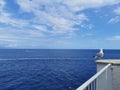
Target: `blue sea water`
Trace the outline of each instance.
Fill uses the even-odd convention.
[[[92,58],[92,57],[95,53],[99,51],[100,50],[88,50],[72,49],[68,50],[46,49],[0,49],[0,90],[74,90],[84,82],[96,73],[96,66],[95,59]],[[104,58],[105,59],[120,59],[120,50],[104,50],[105,55]]]

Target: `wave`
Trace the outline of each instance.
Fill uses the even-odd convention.
[[[5,60],[84,60],[89,58],[0,58],[0,61]]]

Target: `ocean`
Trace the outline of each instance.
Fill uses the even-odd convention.
[[[82,49],[0,49],[0,90],[74,90],[87,80],[96,73],[96,62],[95,64],[96,59],[95,58],[94,60],[92,56],[96,54],[95,53],[99,52],[99,50],[85,49],[86,50]],[[105,56],[104,54],[104,59],[120,59],[120,50],[104,50]]]

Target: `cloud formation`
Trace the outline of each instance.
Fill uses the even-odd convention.
[[[36,29],[38,29],[39,26],[41,27],[44,25],[45,25],[44,27],[49,29],[48,31],[47,29],[48,33],[55,34],[59,34],[57,35],[63,34],[70,33],[75,31],[79,29],[75,28],[76,24],[77,25],[81,26],[83,23],[83,22],[88,20],[87,16],[84,13],[76,14],[73,12],[69,10],[71,9],[67,6],[63,4],[60,3],[63,1],[58,0],[53,2],[53,1],[50,0],[46,1],[38,1],[40,0],[33,1],[29,1],[29,0],[25,2],[24,0],[17,0],[17,4],[19,5],[21,10],[26,13],[30,13],[34,14],[34,16],[36,17],[32,18],[35,25],[32,26]],[[35,24],[37,23],[37,25]],[[42,26],[41,26],[39,25],[42,25]],[[46,29],[44,30],[46,31]]]
[[[109,22],[110,23],[114,24],[120,22],[120,16],[116,16],[116,17],[110,19]]]
[[[55,44],[58,42],[61,42],[61,40],[72,37],[79,32],[84,29],[89,30],[95,27],[91,21],[94,18],[90,18],[89,14],[87,14],[86,15],[85,10],[92,9],[96,9],[101,8],[105,6],[109,6],[114,5],[120,3],[120,0],[88,0],[90,1],[86,0],[15,0],[11,1],[13,3],[14,3],[13,6],[8,4],[10,1],[2,0],[0,2],[0,33],[2,33],[2,35],[0,37],[0,41],[2,42],[6,42],[6,46],[12,47],[12,43],[14,47],[16,47],[21,45],[25,45],[23,43],[27,42],[31,40],[34,43],[31,45],[36,46],[43,46],[49,42],[48,40],[49,40]],[[113,18],[108,22],[110,23],[116,23],[120,22],[120,9],[118,6],[117,9],[113,11],[117,16]],[[57,41],[56,38],[60,39],[60,41]],[[87,36],[86,34],[82,36]],[[40,41],[42,43],[37,43]],[[14,7],[15,5],[16,7],[16,8]]]
[[[115,35],[117,36],[113,36],[107,39],[108,40],[120,40],[120,35]]]
[[[114,9],[114,11],[113,11],[116,16],[110,19],[109,22],[109,23],[116,24],[114,23],[119,23],[120,21],[120,7],[116,7],[118,8]]]
[[[90,8],[97,8],[109,5],[113,5],[119,3],[120,1],[118,0],[99,0],[101,1],[95,0],[91,0],[87,1],[83,0],[75,0],[73,1],[69,0],[63,1],[65,0],[58,0],[54,1],[48,0],[47,1],[43,0],[25,0],[27,1],[21,0],[17,0],[16,4],[17,3],[20,7],[20,10],[27,13],[31,13],[35,15],[34,22],[35,23],[37,23],[39,28],[39,24],[41,25],[46,25],[46,27],[50,27],[51,30],[48,30],[49,33],[56,34],[64,34],[73,32],[77,30],[81,30],[79,28],[75,28],[75,26],[85,27],[92,28],[93,25],[90,22],[90,25],[88,25],[84,24],[84,22],[89,20],[87,16],[83,13],[76,14],[77,11],[81,12],[83,10]],[[37,22],[36,22],[36,18],[38,20]],[[37,30],[38,28],[35,27]],[[38,23],[38,22],[39,20],[40,22]],[[32,25],[35,26],[37,26],[36,25]],[[45,30],[46,32],[46,29]]]
[[[120,7],[117,7],[114,11],[115,14],[120,15]]]

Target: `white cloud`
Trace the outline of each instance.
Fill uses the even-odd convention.
[[[8,36],[2,35],[1,34],[0,39],[9,38],[11,37],[7,35]]]
[[[120,40],[120,35],[115,35],[117,36],[113,36],[106,39],[108,40]]]
[[[21,3],[21,8],[25,11],[29,12],[30,11],[33,9],[32,7],[38,8],[40,4],[48,4],[46,5],[56,4],[60,3],[66,5],[70,10],[77,11],[86,9],[91,8],[96,8],[108,5],[112,5],[116,4],[120,2],[120,0],[98,0],[100,1],[96,0],[88,0],[90,1],[86,0],[58,0],[54,1],[48,0],[25,0],[27,1],[21,0],[17,0],[20,5]]]
[[[5,42],[10,43],[13,42],[11,43],[19,42],[17,40],[13,40],[7,39],[0,39],[0,42]]]
[[[11,28],[3,27],[5,28],[0,28],[0,48],[1,46],[5,47],[14,48],[18,47],[19,49],[19,47],[32,48],[29,46],[32,46],[32,42],[35,46],[36,44],[37,43],[39,46],[39,43],[36,42],[40,42],[41,42],[41,39],[44,39],[42,40],[46,39],[43,35],[43,34],[38,31],[34,30],[21,30],[14,28],[15,29]]]
[[[49,32],[45,26],[41,25],[33,25],[34,28],[40,31],[45,32]]]
[[[29,23],[24,20],[18,19],[14,19],[16,18],[12,17],[12,13],[9,13],[3,9],[7,7],[6,6],[5,0],[1,0],[3,1],[0,1],[0,8],[1,6],[0,11],[0,23],[2,23],[15,27],[19,27],[19,28],[29,25],[27,24]]]
[[[114,11],[115,14],[120,15],[120,7],[117,7]]]
[[[33,46],[40,40],[43,44],[47,44],[48,40],[46,41],[45,42],[46,39],[54,37],[54,36],[68,38],[74,35],[77,30],[79,30],[81,29],[75,26],[78,26],[82,28],[92,29],[94,25],[90,23],[90,21],[87,15],[81,11],[90,8],[97,8],[109,5],[113,5],[119,3],[120,1],[120,0],[77,0],[14,0],[19,7],[19,12],[16,12],[16,16],[14,18],[15,13],[9,12],[11,11],[8,12],[4,9],[9,7],[6,6],[7,1],[5,0],[0,0],[0,23],[5,24],[5,27],[0,27],[0,39],[2,42],[6,42],[6,45],[11,46],[9,47],[15,46],[13,47],[18,46],[24,44],[25,41],[31,41],[34,43]],[[29,14],[33,14],[33,17],[30,17],[29,20],[28,20],[16,17],[20,12],[21,16],[27,14],[29,18]],[[110,22],[115,22],[116,20],[112,19],[114,20],[110,20]],[[79,11],[79,13],[76,12]],[[90,36],[89,33],[88,36]],[[114,11],[117,12],[119,11]]]
[[[22,29],[9,27],[10,28],[6,27],[4,27],[2,28],[1,26],[0,31],[0,38],[3,39],[7,39],[11,40],[11,39],[20,41],[24,40],[28,40],[26,39],[30,40],[28,39],[40,38],[44,37],[44,34],[41,32],[37,30],[25,29],[27,30]]]
[[[0,48],[1,46],[6,47],[14,47],[15,49],[15,45],[16,45],[16,47],[19,42],[20,41],[16,39],[16,37],[9,34],[3,33],[4,34],[0,35]]]
[[[26,3],[25,2],[24,0],[17,0],[17,2],[20,6],[22,11],[27,12],[32,12],[36,17],[36,21],[34,18],[34,22],[37,23],[36,22],[40,24],[44,24],[48,26],[49,27],[51,27],[51,31],[45,29],[45,33],[46,31],[52,34],[68,34],[77,30],[79,29],[73,27],[76,25],[80,25],[80,27],[83,23],[83,22],[88,20],[87,16],[83,13],[79,14],[78,15],[71,11],[70,12],[70,8],[65,5],[63,5],[64,1],[60,0],[54,1],[49,0],[45,1],[41,0],[40,2],[40,0],[32,1],[26,1]],[[45,5],[44,10],[41,9],[43,5]],[[35,26],[37,25],[33,25]],[[26,4],[27,3],[27,6]],[[41,22],[38,22],[39,21]],[[38,27],[37,28],[38,30]]]
[[[28,27],[34,28],[40,31],[49,33],[54,34],[65,34],[70,32],[70,33],[78,29],[74,28],[74,25],[81,25],[82,21],[88,20],[85,14],[81,13],[83,14],[75,15],[74,13],[70,12],[63,6],[60,8],[55,7],[57,6],[53,7],[49,6],[49,2],[47,8],[48,11],[44,10],[46,11],[40,10],[41,4],[41,2],[42,2],[43,5],[44,3],[44,1],[36,1],[38,0],[31,2],[33,1],[25,0],[27,1],[22,0],[18,0],[18,2],[17,2],[20,6],[22,11],[27,12],[32,12],[36,17],[31,18],[31,20],[23,20],[18,18],[14,18],[11,13],[6,12],[4,9],[0,9],[2,10],[0,14],[0,23],[3,23],[12,27],[23,29],[28,29]],[[51,27],[52,30],[50,30],[47,28],[45,26]],[[2,7],[6,7],[5,4],[3,4],[2,2]],[[48,12],[49,10],[53,11],[52,13]],[[63,8],[62,10],[60,9]],[[60,12],[61,14],[58,13]],[[32,21],[32,26],[31,24]],[[29,31],[32,32],[34,31]],[[5,3],[5,1],[3,2]],[[59,6],[61,6],[60,4]],[[44,26],[42,26],[43,24]],[[38,32],[37,30],[36,32]],[[58,11],[59,10],[61,11]]]
[[[117,17],[112,18],[107,22],[110,23],[114,23],[112,24],[120,22],[120,16],[115,16]]]
[[[12,13],[9,13],[5,12],[2,8],[2,12],[0,16],[0,22],[3,23],[10,25],[14,27],[17,27],[23,29],[28,29],[28,27],[34,28],[40,31],[40,32],[54,34],[62,35],[65,34],[65,35],[80,29],[78,29],[73,26],[78,25],[82,27],[82,28],[86,28],[90,29],[94,26],[91,24],[86,25],[84,22],[85,21],[89,21],[88,17],[83,13],[77,14],[76,15],[76,11],[84,10],[85,9],[90,8],[94,8],[101,7],[107,5],[111,5],[115,4],[119,2],[119,0],[99,0],[101,1],[95,0],[86,1],[84,0],[75,0],[73,1],[69,0],[63,1],[65,0],[58,0],[54,1],[48,0],[17,0],[16,2],[20,7],[20,9],[22,12],[29,13],[29,12],[34,14],[35,16],[36,17],[32,17],[31,20],[24,20],[12,17]],[[5,2],[6,1],[2,0],[2,4],[1,2],[2,7],[5,7]],[[31,23],[32,21],[32,25],[30,25]],[[49,27],[51,28],[46,28]],[[42,26],[43,25],[45,26]],[[50,29],[52,30],[49,30]]]
[[[0,12],[2,10],[5,5],[5,1],[4,0],[0,0]]]
[[[77,30],[79,30],[73,26],[78,25],[82,27],[88,27],[90,30],[93,26],[92,24],[86,25],[85,26],[84,21],[88,21],[89,20],[87,16],[83,13],[78,14],[75,14],[77,10],[78,11],[90,8],[96,8],[108,5],[112,5],[116,4],[120,2],[119,0],[99,0],[101,1],[95,0],[71,0],[65,0],[67,1],[61,0],[52,1],[50,0],[17,0],[17,2],[16,2],[20,7],[20,9],[24,12],[31,12],[36,16],[34,20],[33,20],[36,24],[36,22],[40,24],[44,24],[50,27],[51,27],[52,31],[48,32],[50,33],[57,34],[64,34],[73,32]],[[49,31],[45,29],[45,33],[47,31]],[[37,28],[38,30],[38,27]]]
[[[23,27],[29,24],[23,20],[19,20],[12,18],[10,14],[8,13],[2,13],[0,16],[0,23],[4,23],[11,26],[16,27],[22,28]]]
[[[111,24],[118,23],[120,22],[120,7],[118,7],[115,9],[114,9],[113,13],[114,12],[116,16],[112,18],[107,22],[109,23],[113,23]]]
[[[66,4],[72,9],[76,11],[82,10],[90,8],[97,8],[108,5],[112,5],[116,4],[120,2],[120,0],[88,0],[90,1],[86,0],[65,0],[67,1],[62,1]]]

